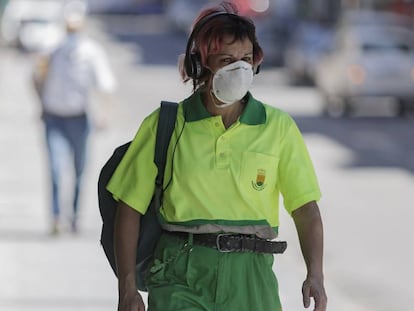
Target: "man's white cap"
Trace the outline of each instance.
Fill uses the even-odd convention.
[[[83,23],[87,14],[87,4],[83,1],[69,1],[69,2],[65,4],[63,11],[65,22],[72,27],[81,26]]]

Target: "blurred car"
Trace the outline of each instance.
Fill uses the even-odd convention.
[[[167,2],[165,6],[165,15],[168,21],[175,30],[186,33],[186,34],[190,34],[193,21],[197,16],[201,10],[203,8],[208,5],[219,2],[220,1],[200,0],[173,0]]]
[[[21,25],[18,38],[19,44],[24,50],[32,52],[41,51],[47,51],[52,49],[57,46],[64,36],[65,34],[65,30],[63,25],[59,23],[45,19],[31,19],[23,22]]]
[[[324,97],[324,110],[329,116],[336,117],[346,116],[356,109],[359,100],[366,98],[393,98],[397,100],[399,105],[399,114],[404,115],[408,108],[413,107],[414,101],[414,40],[412,30],[398,26],[392,26],[384,24],[377,25],[354,25],[339,29],[335,36],[335,42],[332,50],[318,65],[316,69],[316,84]]]
[[[288,39],[288,34],[287,29],[284,28],[284,25],[270,15],[266,16],[253,18],[256,28],[256,33],[258,41],[264,53],[264,59],[261,67],[279,67],[283,65],[283,55]]]
[[[287,76],[291,84],[314,84],[315,69],[320,60],[329,52],[332,42],[333,32],[331,27],[322,25],[320,23],[312,22],[303,22],[297,26],[293,33],[291,38],[284,52],[284,65]]]
[[[339,28],[351,26],[388,25],[398,26],[406,28],[410,28],[413,26],[413,22],[411,18],[407,16],[392,12],[366,9],[349,9],[344,11],[340,18],[339,23]]]
[[[63,37],[65,32],[62,12],[63,8],[63,1],[55,0],[44,0],[40,1],[32,0],[11,0],[5,8],[1,26],[1,34],[4,41],[7,45],[16,46],[31,52],[51,49],[57,45]]]
[[[295,1],[267,0],[234,0],[231,2],[235,3],[238,8],[241,15],[249,17],[254,21],[256,28],[256,34],[259,42],[264,52],[264,59],[261,67],[278,67],[283,66],[284,61],[284,57],[283,57],[287,42],[290,40],[292,29],[296,22],[296,6]]]
[[[158,14],[162,13],[165,0],[87,0],[88,7],[88,11],[92,14],[152,14]]]

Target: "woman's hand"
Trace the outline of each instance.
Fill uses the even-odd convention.
[[[145,311],[145,306],[141,296],[136,287],[135,273],[136,259],[136,249],[139,236],[139,228],[141,215],[125,203],[119,200],[115,222],[114,241],[115,256],[117,267],[119,300],[118,303],[118,311]]]
[[[123,294],[120,294],[118,305],[118,311],[145,311],[145,306],[142,297],[139,292],[135,290],[132,290],[127,293]]]
[[[303,304],[305,308],[309,308],[311,300],[311,296],[314,300],[314,311],[326,311],[327,303],[327,297],[323,283],[322,278],[311,277],[307,277],[303,284],[302,288],[303,300]]]
[[[292,214],[298,234],[303,255],[307,268],[307,277],[302,286],[303,300],[304,307],[308,308],[310,305],[311,298],[313,298],[315,303],[314,311],[326,311],[327,303],[327,297],[324,286],[323,271],[323,227],[318,205],[315,201],[312,201],[295,210]]]

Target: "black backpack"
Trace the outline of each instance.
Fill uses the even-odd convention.
[[[136,268],[136,280],[137,290],[146,291],[145,276],[146,271],[151,261],[156,244],[162,232],[158,217],[162,198],[162,187],[168,147],[175,124],[178,104],[176,103],[162,101],[159,116],[156,139],[154,161],[158,169],[158,173],[155,181],[156,187],[149,207],[145,215],[141,216],[139,240],[137,245]],[[130,142],[116,148],[113,154],[106,163],[101,170],[98,181],[98,200],[101,217],[103,222],[100,240],[102,246],[105,254],[116,276],[117,274],[114,252],[114,225],[116,213],[117,202],[106,188],[106,186],[129,146]]]

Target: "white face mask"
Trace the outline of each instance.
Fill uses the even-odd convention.
[[[215,106],[222,108],[227,107],[242,99],[251,87],[253,79],[253,72],[252,65],[244,61],[237,61],[221,68],[214,74],[212,82],[212,91],[216,98],[225,104]]]

